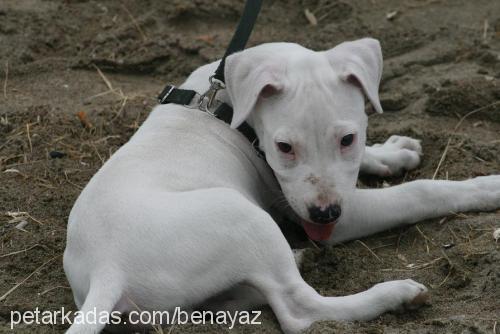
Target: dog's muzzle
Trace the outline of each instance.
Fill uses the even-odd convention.
[[[324,241],[328,240],[331,236],[338,219],[341,214],[341,209],[340,205],[336,204],[332,204],[325,208],[321,208],[317,206],[313,206],[308,208],[310,220],[302,220],[302,225],[305,231],[309,238],[315,241]]]
[[[312,222],[320,224],[326,224],[335,221],[340,217],[341,213],[341,209],[340,205],[336,204],[332,204],[325,208],[321,208],[317,206],[313,206],[308,208],[310,218]]]

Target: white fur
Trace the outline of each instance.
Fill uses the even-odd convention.
[[[491,210],[500,207],[500,176],[483,177],[460,182],[423,180],[383,189],[355,189],[359,169],[384,176],[418,166],[421,150],[419,142],[407,137],[392,137],[384,144],[365,148],[367,118],[364,112],[364,92],[377,111],[381,111],[377,92],[382,70],[382,58],[379,43],[371,38],[342,44],[326,52],[314,52],[294,44],[274,43],[251,48],[228,58],[226,67],[227,89],[219,94],[219,98],[233,105],[235,112],[232,128],[246,120],[255,128],[268,163],[258,157],[249,142],[237,131],[206,113],[176,105],[158,105],[130,141],[114,154],[90,181],[74,205],[69,218],[67,246],[64,256],[64,267],[73,291],[77,307],[83,311],[141,310],[171,310],[177,306],[187,309],[197,307],[212,309],[250,307],[262,302],[270,304],[284,332],[295,334],[317,320],[369,320],[387,311],[401,308],[426,292],[426,287],[411,280],[385,282],[359,294],[342,297],[322,297],[301,278],[291,250],[275,222],[280,216],[271,210],[282,190],[296,217],[308,220],[307,206],[321,201],[341,203],[342,214],[330,240],[331,243],[354,239],[390,228],[454,212],[474,210]],[[208,88],[208,78],[218,65],[214,63],[197,69],[182,87],[202,92]],[[296,149],[296,159],[289,161],[276,148],[275,140],[291,141]],[[72,325],[67,333],[93,333],[101,331],[105,324]],[[339,144],[340,137],[355,132],[357,139],[350,149],[342,151]],[[274,95],[262,99],[261,90],[270,88]]]

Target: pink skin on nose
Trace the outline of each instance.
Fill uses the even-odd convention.
[[[324,210],[330,206],[333,205],[337,204],[339,202],[338,197],[339,196],[331,196],[320,194],[317,199],[314,203],[314,205],[318,207],[322,210]]]

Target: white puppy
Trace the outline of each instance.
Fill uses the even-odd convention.
[[[355,189],[359,170],[385,175],[418,166],[421,147],[418,141],[405,137],[392,137],[383,145],[365,148],[367,120],[364,102],[366,96],[377,112],[382,112],[377,92],[382,72],[382,56],[379,43],[371,38],[341,44],[326,52],[314,52],[295,44],[275,43],[254,47],[228,57],[225,72],[227,88],[217,97],[235,107],[231,127],[207,113],[177,105],[159,105],[133,137],[95,175],[79,197],[70,214],[64,265],[78,308],[84,312],[92,311],[171,310],[177,306],[185,308],[235,309],[254,306],[263,300],[271,306],[284,332],[297,333],[318,320],[370,320],[387,311],[422,302],[427,291],[424,286],[411,280],[385,282],[358,294],[342,297],[322,297],[301,278],[291,250],[276,223],[278,216],[269,210],[283,193],[293,215],[312,239],[333,243],[358,238],[400,225],[459,211],[492,210],[500,207],[500,176],[483,177],[460,182],[423,180],[383,189]],[[214,63],[197,69],[181,87],[202,92],[208,89],[208,78],[218,65]],[[246,138],[234,129],[244,121],[254,127],[267,160],[260,158]],[[67,333],[95,333],[101,331],[105,323],[73,324]]]

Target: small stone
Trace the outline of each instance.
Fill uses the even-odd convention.
[[[65,153],[57,151],[51,151],[49,154],[52,159],[61,158],[65,157],[66,155]]]
[[[500,228],[496,229],[493,233],[493,237],[495,241],[495,242],[499,242],[498,241],[500,238]]]
[[[396,18],[396,16],[400,13],[397,10],[396,11],[392,11],[386,14],[386,19],[390,21]]]
[[[15,227],[15,228],[24,232],[28,232],[25,229],[25,228],[28,224],[28,221],[26,220],[21,220]]]

